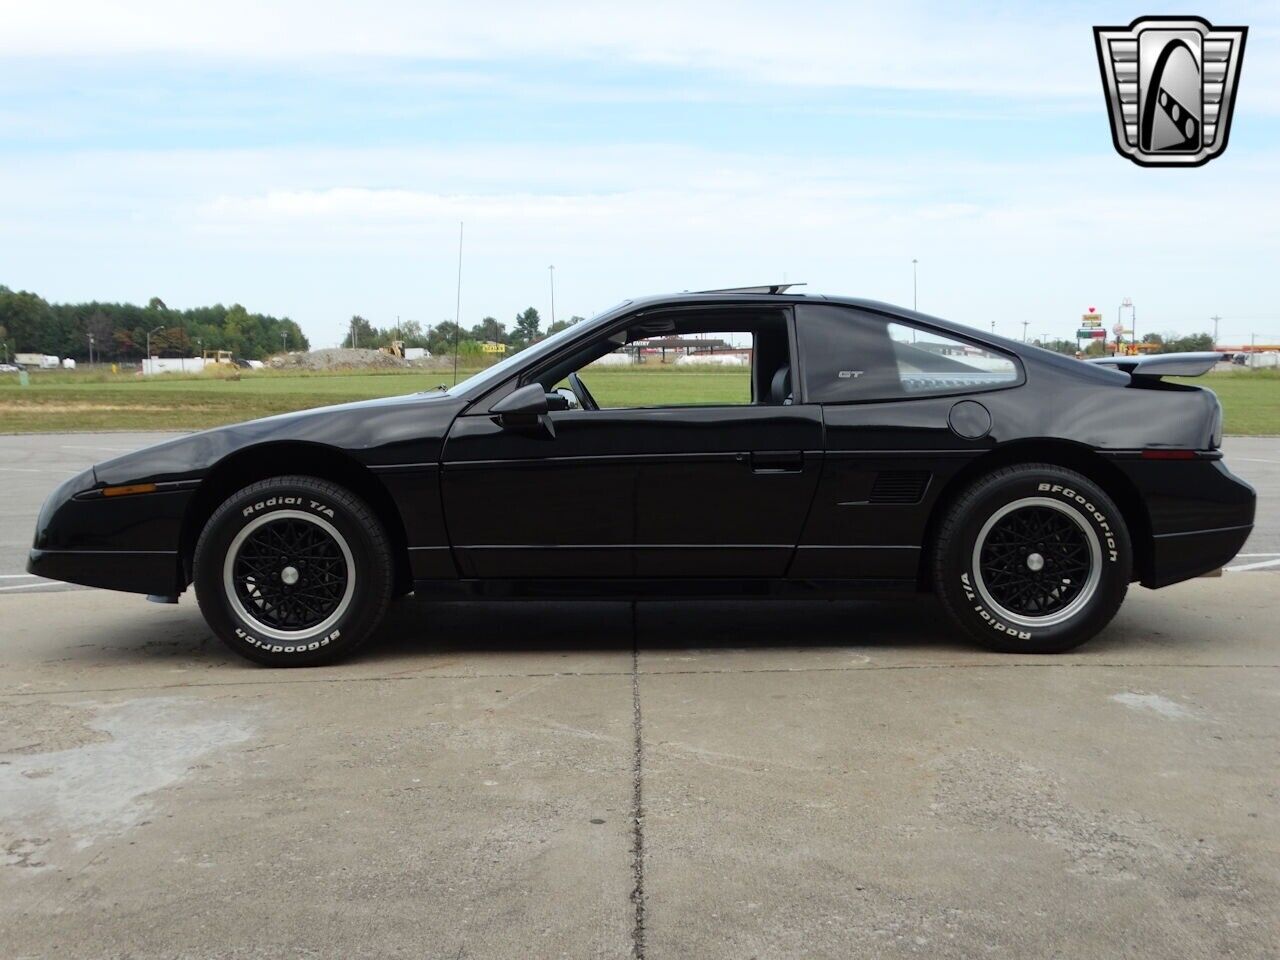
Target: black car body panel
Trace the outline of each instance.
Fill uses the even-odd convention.
[[[758,595],[892,591],[926,586],[925,556],[940,507],[974,476],[1005,463],[1046,458],[1083,471],[1103,483],[1124,511],[1139,556],[1135,578],[1157,587],[1219,568],[1241,548],[1253,524],[1254,492],[1225,468],[1215,447],[1221,409],[1211,392],[1088,364],[956,324],[871,301],[776,295],[689,294],[630,302],[545,341],[451,390],[303,411],[197,433],[105,462],[58,487],[41,511],[28,570],[43,577],[142,593],[176,595],[190,582],[190,557],[203,518],[260,462],[358,481],[403,554],[405,577],[422,596],[633,595]],[[785,317],[787,337],[768,344],[785,397],[770,396],[770,369],[753,370],[753,404],[552,411],[516,429],[492,411],[493,404],[542,375],[555,380],[560,366],[624,325],[654,324],[697,312]],[[848,351],[842,322],[899,323],[944,334],[1010,360],[1002,383],[941,385],[928,395],[818,397],[876,381],[876,370],[837,370]],[[155,483],[155,492],[107,498],[104,488]]]

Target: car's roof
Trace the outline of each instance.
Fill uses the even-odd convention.
[[[871,299],[823,294],[747,292],[727,291],[686,292],[641,296],[632,299],[625,304],[629,312],[647,307],[690,305],[712,305],[722,303],[726,305],[780,305],[826,303],[852,307],[878,313],[891,315],[962,334],[967,337],[1021,346],[1022,344],[997,336],[984,333],[976,328],[919,312],[905,307]]]

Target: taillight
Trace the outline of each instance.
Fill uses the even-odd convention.
[[[1184,460],[1195,459],[1197,455],[1196,451],[1192,450],[1170,449],[1144,449],[1141,454],[1143,459],[1154,460]]]
[[[1212,424],[1210,444],[1212,449],[1220,449],[1223,437],[1223,419],[1221,403],[1218,401],[1215,406]]]

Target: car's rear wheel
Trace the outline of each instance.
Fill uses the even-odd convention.
[[[940,527],[932,558],[935,589],[954,620],[971,636],[985,646],[1006,652],[1051,653],[1068,650],[1090,639],[1111,620],[1126,595],[1132,567],[1132,550],[1126,526],[1117,506],[1098,485],[1077,472],[1047,464],[1027,464],[998,470],[972,484],[950,507]]]
[[[311,477],[285,476],[254,483],[234,494],[213,513],[199,538],[194,557],[194,582],[201,610],[213,630],[233,651],[258,662],[275,666],[305,666],[331,662],[349,654],[372,633],[384,615],[394,585],[389,541],[375,515],[358,497],[340,486]]]

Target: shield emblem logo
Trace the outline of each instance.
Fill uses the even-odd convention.
[[[1094,31],[1105,96],[1111,120],[1114,147],[1122,155],[1142,166],[1200,166],[1223,152],[1227,144],[1247,27],[1215,27],[1199,17],[1143,17],[1124,27],[1095,26]]]

